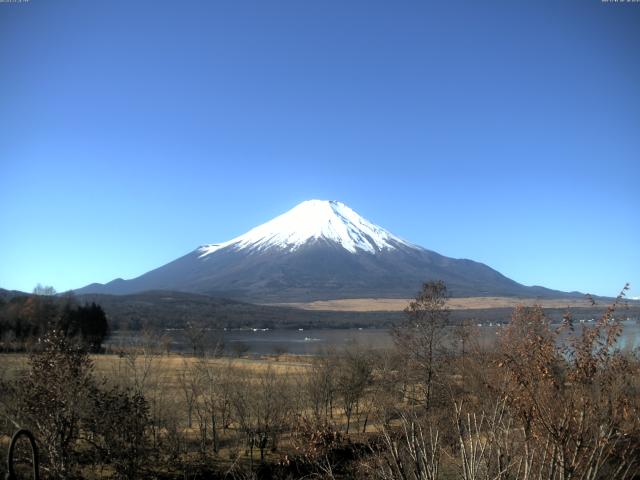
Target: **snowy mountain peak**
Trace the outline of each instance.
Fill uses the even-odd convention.
[[[248,249],[260,251],[272,248],[294,251],[308,242],[323,239],[337,244],[351,253],[361,251],[374,254],[383,250],[394,250],[401,245],[414,247],[407,242],[363,218],[346,205],[338,201],[308,200],[299,204],[292,209],[268,222],[254,228],[242,235],[224,243],[205,245],[199,248],[200,257],[204,257],[218,250],[228,247],[238,250]]]

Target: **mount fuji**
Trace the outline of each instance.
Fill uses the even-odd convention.
[[[570,294],[535,286],[529,287],[518,283],[485,265],[468,259],[453,259],[413,244],[368,221],[344,204],[336,201],[310,200],[301,203],[289,211],[226,242],[201,246],[180,258],[131,280],[117,279],[105,284],[92,284],[80,289],[76,293],[128,294],[152,290],[168,290],[220,296],[256,302],[292,302],[354,298],[406,298],[414,296],[426,280],[444,280],[452,296],[485,296],[566,297]]]

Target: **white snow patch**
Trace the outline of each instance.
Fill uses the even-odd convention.
[[[237,250],[247,249],[260,251],[270,248],[276,248],[294,251],[311,240],[323,239],[337,243],[350,252],[364,251],[372,254],[384,250],[394,250],[400,245],[414,247],[413,245],[392,234],[383,228],[368,221],[344,204],[336,201],[310,200],[301,203],[292,209],[268,222],[258,226],[238,237],[223,243],[204,245],[198,249],[201,258],[223,248],[231,246]]]

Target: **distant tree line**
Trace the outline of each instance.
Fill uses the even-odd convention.
[[[125,295],[84,294],[76,297],[78,303],[97,303],[105,310],[112,330],[124,330],[137,331],[188,328],[188,324],[206,324],[211,328],[267,328],[271,329],[362,328],[391,328],[402,323],[406,317],[402,311],[331,311],[307,310],[271,305],[258,305],[202,295],[196,295],[183,292],[171,292],[156,291]],[[472,318],[477,323],[497,322],[509,323],[513,308],[502,307],[498,308],[468,309],[462,310],[451,309],[447,317],[447,324],[460,325]],[[603,304],[573,309],[577,320],[596,318],[603,314],[607,307]],[[553,323],[562,323],[566,308],[544,308],[545,313]],[[640,318],[640,306],[630,304],[620,313],[625,317]]]
[[[27,349],[46,333],[54,330],[60,332],[68,338],[76,340],[92,352],[100,351],[102,344],[109,332],[109,325],[104,310],[94,302],[81,304],[71,295],[67,295],[60,297],[56,296],[54,288],[37,285],[32,295],[15,296],[8,299],[0,299],[0,351],[19,351]]]

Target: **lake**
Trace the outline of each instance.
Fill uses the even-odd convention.
[[[269,330],[249,329],[206,332],[204,342],[210,345],[216,344],[221,338],[226,353],[232,354],[241,352],[248,355],[267,355],[277,353],[287,353],[297,355],[315,355],[324,350],[333,348],[339,350],[352,345],[368,348],[382,349],[392,347],[393,341],[387,329],[365,328],[363,329],[302,329],[298,330],[282,329]],[[161,335],[149,336],[139,332],[115,331],[104,345],[113,349],[139,344],[148,343],[161,344],[163,348],[176,352],[189,352],[192,348],[192,343],[182,329],[164,330]],[[640,325],[635,320],[623,321],[623,333],[619,341],[620,349],[632,349],[640,347]],[[477,340],[486,346],[494,341],[502,326],[493,324],[485,324],[476,328],[479,333]]]

